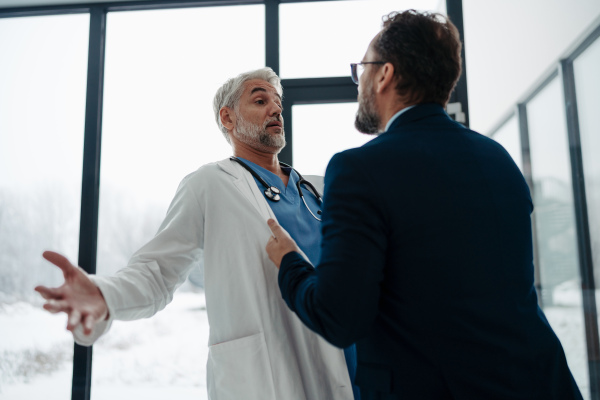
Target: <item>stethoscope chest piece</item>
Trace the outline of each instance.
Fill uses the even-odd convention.
[[[280,195],[281,191],[276,187],[275,186],[271,186],[264,190],[264,192],[265,196],[270,200],[274,201],[276,202],[280,200]]]
[[[252,169],[242,161],[236,157],[230,157],[231,160],[236,162],[249,172],[257,180],[266,188],[263,192],[266,198],[274,202],[278,202],[281,198],[281,190],[275,186],[271,186]],[[289,168],[295,171],[299,178],[296,182],[296,186],[298,190],[299,195],[307,209],[310,213],[317,221],[321,221],[321,219],[315,215],[308,205],[304,197],[301,186],[303,184],[312,192],[319,203],[322,203],[322,199],[320,194],[312,184],[304,179],[300,173],[287,164],[280,163],[281,166]],[[321,210],[318,210],[316,214],[321,215]]]

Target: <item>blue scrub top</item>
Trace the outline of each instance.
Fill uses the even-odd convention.
[[[279,202],[272,201],[265,197],[279,223],[291,236],[313,265],[317,265],[320,257],[321,229],[320,221],[316,220],[307,209],[299,195],[296,184],[299,180],[298,174],[291,168],[282,167],[285,173],[289,175],[287,188],[279,176],[245,159],[237,157],[261,177],[268,185],[277,187],[281,192]],[[357,366],[356,346],[352,345],[344,350],[346,362],[353,387],[354,396],[355,400],[360,400],[360,393],[358,388],[354,383]],[[318,216],[317,211],[322,209],[314,193],[302,185],[302,192],[308,206],[314,214]],[[259,190],[264,193],[265,188],[258,179],[254,178]]]
[[[320,223],[309,212],[300,197],[296,184],[300,178],[293,169],[283,167],[285,173],[289,175],[289,180],[287,188],[279,176],[245,159],[238,157],[262,178],[267,184],[277,187],[281,192],[279,202],[267,200],[280,225],[288,232],[308,258],[313,265],[317,265],[320,257],[321,228]],[[312,192],[302,185],[302,192],[307,203],[313,213],[318,216],[317,211],[321,210],[321,206]],[[258,179],[254,178],[261,193],[266,189]]]

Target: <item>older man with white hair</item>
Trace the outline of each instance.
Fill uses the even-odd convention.
[[[211,399],[228,400],[311,399],[344,400],[354,398],[350,376],[355,362],[352,350],[343,351],[331,345],[307,328],[282,300],[277,283],[277,273],[263,247],[271,232],[265,221],[276,218],[292,235],[307,258],[316,264],[319,256],[320,229],[319,220],[320,194],[292,168],[279,162],[277,155],[285,145],[282,112],[282,90],[279,78],[269,67],[245,73],[229,80],[217,91],[214,101],[215,117],[221,130],[232,147],[234,157],[203,166],[183,179],[156,236],[133,255],[126,267],[110,277],[91,276],[74,266],[65,257],[53,252],[44,253],[45,258],[62,269],[65,276],[65,284],[58,288],[36,287],[47,301],[44,308],[51,312],[64,312],[69,315],[67,329],[71,330],[79,344],[90,345],[109,329],[113,320],[132,320],[151,316],[171,302],[174,292],[185,280],[194,266],[204,257],[206,302],[210,329],[207,375],[208,394]]]

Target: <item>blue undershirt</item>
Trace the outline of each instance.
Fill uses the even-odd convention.
[[[299,194],[296,183],[300,180],[298,174],[291,168],[282,167],[284,172],[290,177],[287,188],[279,176],[245,159],[238,157],[264,180],[269,185],[277,187],[281,191],[280,198],[277,202],[266,199],[281,226],[288,232],[313,265],[318,265],[321,250],[320,246],[321,240],[321,223],[313,217],[304,204]],[[354,383],[357,365],[356,346],[352,345],[344,350],[346,362],[353,387],[353,391],[355,400],[360,400],[360,393],[358,388]],[[302,185],[302,191],[305,201],[312,212],[319,217],[316,211],[321,210],[321,206],[315,196],[306,186]],[[262,193],[265,189],[258,179],[254,178],[258,188]]]

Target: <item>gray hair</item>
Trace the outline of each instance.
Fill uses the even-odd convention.
[[[216,122],[227,141],[230,143],[229,132],[223,125],[221,121],[220,114],[221,108],[226,107],[237,110],[238,104],[244,89],[244,82],[254,79],[259,79],[267,82],[274,86],[279,95],[282,96],[283,92],[280,79],[274,71],[268,67],[263,68],[243,73],[233,78],[228,79],[217,91],[214,97],[213,106]]]

